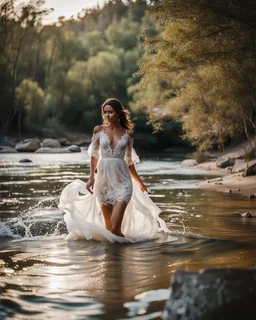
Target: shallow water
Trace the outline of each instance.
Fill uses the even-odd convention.
[[[63,214],[57,207],[59,195],[64,186],[75,179],[87,180],[89,172],[89,160],[84,149],[82,153],[68,154],[0,154],[0,269],[1,273],[0,282],[1,297],[0,304],[0,319],[58,319],[62,317],[69,319],[160,319],[165,301],[169,297],[170,279],[177,269],[184,269],[188,271],[197,271],[203,268],[212,267],[250,268],[256,265],[256,218],[251,219],[231,217],[231,213],[249,211],[256,214],[255,207],[256,201],[247,197],[198,189],[199,181],[208,177],[208,171],[181,168],[180,164],[181,158],[172,155],[144,157],[137,166],[137,170],[151,190],[152,200],[157,203],[162,210],[161,216],[172,231],[172,235],[163,235],[157,240],[131,244],[112,244],[93,241],[65,241],[67,232],[63,219]],[[29,158],[34,162],[22,164],[17,162],[23,158]]]

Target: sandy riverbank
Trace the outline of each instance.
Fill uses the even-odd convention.
[[[256,176],[251,176],[243,177],[241,173],[223,175],[222,168],[219,173],[219,178],[217,178],[209,179],[200,183],[200,187],[202,188],[214,190],[223,192],[236,193],[237,193],[248,196],[251,195],[255,195],[256,197]]]
[[[204,188],[223,192],[236,193],[242,194],[247,196],[252,195],[256,195],[256,175],[249,176],[243,177],[242,174],[244,172],[234,173],[228,173],[226,169],[218,168],[216,165],[216,161],[212,161],[208,162],[202,163],[195,167],[209,170],[209,174],[210,173],[220,178],[216,178],[205,180],[200,183],[200,187]],[[248,142],[245,142],[235,147],[227,150],[228,151],[218,154],[221,156],[226,156],[231,158],[242,157],[245,151],[248,146]]]

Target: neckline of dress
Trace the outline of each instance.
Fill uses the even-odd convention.
[[[104,129],[100,132],[103,132],[106,136],[108,140],[110,148],[112,152],[112,154],[114,153],[115,149],[120,141],[121,141],[126,134],[129,136],[128,132],[127,134],[127,129],[125,132],[120,138],[117,142],[115,146],[113,147],[115,148],[112,148],[111,143],[111,141],[108,135],[104,130]]]

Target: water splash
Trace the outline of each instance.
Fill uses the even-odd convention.
[[[56,237],[67,234],[67,230],[64,221],[63,217],[63,213],[57,207],[59,199],[58,197],[54,198],[48,198],[41,200],[36,204],[23,211],[16,217],[12,218],[0,223],[0,237],[8,236],[16,239],[22,238],[23,239],[29,239],[41,237],[43,238]]]

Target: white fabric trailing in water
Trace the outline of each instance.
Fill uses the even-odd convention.
[[[169,233],[170,231],[166,226],[165,222],[159,216],[161,211],[150,198],[147,193],[143,193],[135,181],[133,183],[133,193],[131,199],[128,204],[125,212],[122,224],[122,231],[125,236],[125,238],[117,236],[113,234],[105,228],[104,221],[101,211],[100,204],[95,194],[90,194],[86,188],[86,183],[78,179],[75,180],[64,188],[61,194],[59,205],[59,209],[65,212],[64,218],[69,234],[68,239],[81,239],[116,242],[124,243],[129,242],[135,242],[159,238],[160,236],[159,232],[163,231]]]
[[[62,191],[58,207],[65,212],[64,218],[69,234],[68,239],[82,239],[126,243],[158,238],[160,231],[170,232],[165,223],[159,216],[161,211],[150,198],[147,193],[143,193],[140,189],[138,183],[132,180],[129,171],[128,165],[139,162],[139,158],[133,148],[133,139],[126,133],[122,136],[113,149],[111,147],[109,138],[103,130],[98,133],[93,135],[91,144],[88,149],[88,154],[99,160],[98,162],[93,195],[86,190],[86,183],[78,179],[67,185]],[[114,204],[116,200],[128,202],[122,223],[122,232],[125,236],[125,238],[117,236],[106,230],[100,206],[103,204]]]

